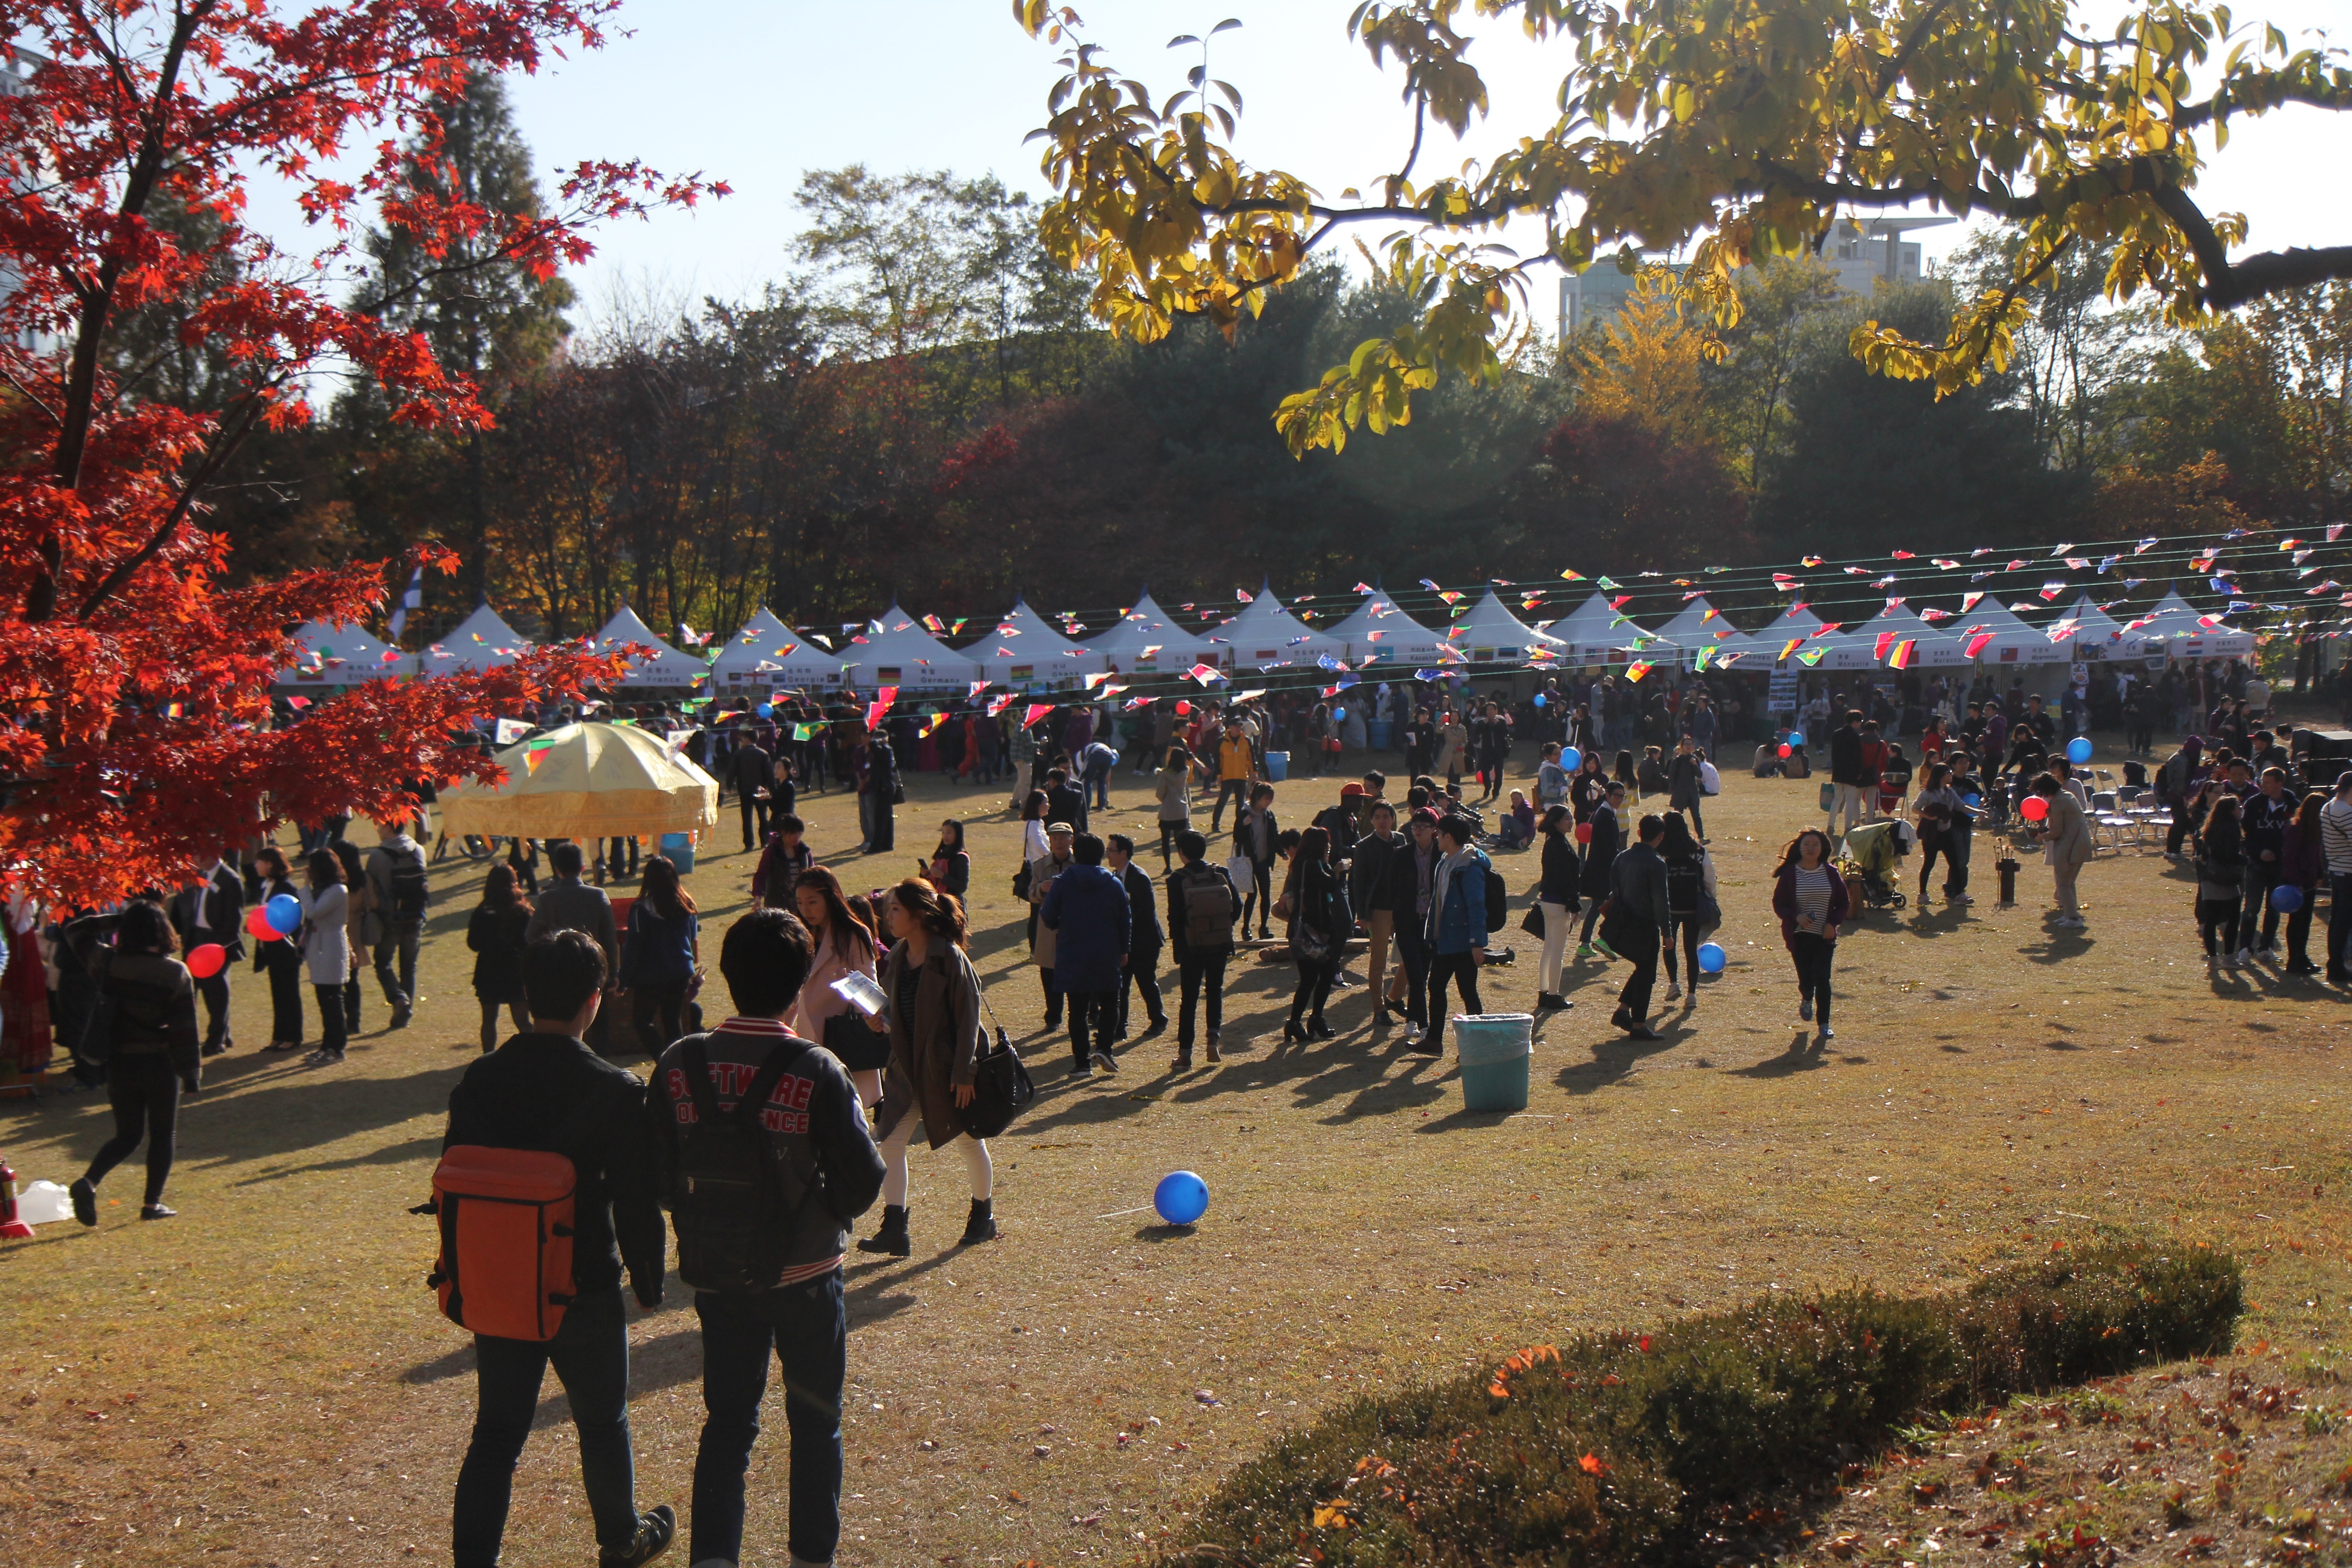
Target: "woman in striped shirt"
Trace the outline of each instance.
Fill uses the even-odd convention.
[[[1850,910],[1844,881],[1830,860],[1831,847],[1828,836],[1820,829],[1806,829],[1789,844],[1777,869],[1772,906],[1781,921],[1784,940],[1794,960],[1801,996],[1799,1024],[1815,1023],[1820,1043],[1835,1037],[1830,1026],[1832,963],[1838,932]]]

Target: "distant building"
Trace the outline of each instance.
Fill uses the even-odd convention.
[[[1913,231],[1947,225],[1954,220],[1940,216],[1895,216],[1853,221],[1842,218],[1834,222],[1819,253],[1846,291],[1867,297],[1879,281],[1915,282],[1930,274],[1919,243],[1901,237]],[[1562,276],[1559,286],[1559,334],[1563,342],[1587,327],[1608,319],[1622,307],[1635,287],[1636,275],[1623,273],[1611,261],[1601,261],[1580,274]]]
[[[31,91],[31,77],[42,62],[41,57],[12,45],[0,54],[0,95],[16,96]],[[0,304],[13,297],[21,286],[22,273],[14,262],[0,257]],[[35,353],[42,350],[45,341],[37,335],[28,334],[21,340],[21,346]]]

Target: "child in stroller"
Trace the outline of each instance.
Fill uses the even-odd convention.
[[[1855,826],[1845,835],[1844,852],[1860,867],[1865,907],[1873,909],[1905,908],[1908,900],[1900,889],[1902,859],[1908,854],[1915,835],[1910,824],[1898,818]]]

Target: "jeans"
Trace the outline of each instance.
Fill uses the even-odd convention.
[[[1128,1033],[1130,996],[1138,992],[1141,994],[1150,1021],[1154,1027],[1164,1027],[1167,1022],[1165,1005],[1156,971],[1159,960],[1159,950],[1155,948],[1132,954],[1128,968],[1122,974],[1117,1000],[1117,1033],[1122,1037]]]
[[[1223,993],[1226,963],[1232,955],[1230,948],[1206,952],[1197,952],[1179,963],[1181,994],[1178,1027],[1179,1052],[1189,1053],[1194,1044],[1196,1011],[1205,991],[1207,1036],[1213,1040],[1221,1034]]]
[[[870,847],[873,842],[874,827],[874,797],[868,793],[860,793],[857,797],[858,816],[862,847]]]
[[[342,985],[339,983],[334,984],[314,984],[313,989],[321,1017],[321,1049],[339,1058],[344,1055],[348,1044],[347,1019],[342,1005]]]
[[[1268,935],[1273,898],[1271,892],[1271,862],[1257,862],[1253,859],[1253,887],[1244,894],[1244,907],[1240,935],[1246,937],[1252,910],[1255,907],[1262,938]]]
[[[1108,788],[1108,773],[1100,775],[1090,776],[1085,781],[1082,788],[1089,807],[1107,811],[1110,809]]]
[[[1405,917],[1396,924],[1399,965],[1406,979],[1407,994],[1406,1011],[1409,1021],[1426,1026],[1430,1016],[1426,992],[1433,957],[1419,913],[1399,910]]]
[[[2279,863],[2249,858],[2244,874],[2244,906],[2238,924],[2241,944],[2251,948],[2255,945],[2257,918],[2261,921],[2260,944],[2265,949],[2274,946],[2281,912],[2270,901],[2270,894],[2279,882]]]
[[[1245,778],[1229,779],[1220,780],[1218,798],[1213,809],[1212,832],[1217,832],[1228,798],[1234,803],[1237,812],[1245,805],[1251,781]]]
[[[2054,895],[2060,915],[2066,917],[2079,917],[2079,903],[2076,886],[2081,867],[2070,864],[2063,864],[2053,868]]]
[[[1696,993],[1700,974],[1697,958],[1697,949],[1700,943],[1697,915],[1694,913],[1676,913],[1671,925],[1664,934],[1662,956],[1666,975],[1670,982],[1678,983],[1681,977],[1678,972],[1676,949],[1679,942],[1692,991]]]
[[[1638,1023],[1647,1018],[1660,959],[1661,934],[1655,924],[1627,918],[1623,945],[1614,944],[1620,956],[1628,960],[1632,970],[1619,995],[1618,1013]]]
[[[1825,1030],[1829,1026],[1832,1000],[1832,969],[1835,945],[1820,934],[1800,931],[1791,938],[1791,948],[1801,995],[1814,1003],[1817,1026]]]
[[[2197,913],[2203,947],[2207,956],[2226,956],[2235,952],[2240,927],[2240,900],[2233,899],[2200,899],[2197,902]]]
[[[2170,806],[2171,821],[2167,837],[2167,854],[2177,855],[2181,852],[2181,846],[2193,826],[2191,811],[2187,803],[2176,801]]]
[[[637,1525],[627,1412],[628,1342],[620,1287],[581,1296],[570,1305],[556,1336],[544,1342],[478,1336],[478,1413],[457,1480],[452,1514],[455,1568],[496,1568],[518,1460],[530,1430],[545,1372],[551,1363],[568,1398],[580,1447],[582,1475],[600,1548],[624,1548],[634,1539]]]
[[[2308,964],[2308,941],[2314,915],[2313,905],[2316,891],[2306,891],[2304,900],[2286,919],[2286,941],[2289,963],[2297,966]]]
[[[362,997],[362,989],[359,974],[355,972],[346,979],[341,989],[345,1013],[347,1035],[359,1033],[361,1026],[361,1011]]]
[[[1106,991],[1066,993],[1064,998],[1068,1011],[1068,1025],[1075,1065],[1085,1066],[1095,1050],[1108,1056],[1112,1051],[1117,1014],[1116,993]]]
[[[2330,875],[2331,908],[2328,926],[2326,972],[2329,978],[2341,978],[2347,974],[2346,950],[2347,940],[2352,940],[2352,875]]]
[[[1473,949],[1456,952],[1438,952],[1430,959],[1427,997],[1427,1038],[1433,1043],[1443,1044],[1445,993],[1449,980],[1457,985],[1465,1015],[1476,1016],[1484,1012],[1477,990],[1478,950]]]
[[[181,1090],[180,1079],[166,1067],[150,1068],[143,1065],[127,1070],[120,1058],[109,1074],[108,1095],[117,1128],[114,1135],[100,1147],[83,1175],[94,1185],[139,1147],[143,1131],[147,1143],[144,1204],[160,1204],[173,1160],[176,1114]]]
[[[398,922],[386,919],[383,923],[383,934],[373,949],[373,969],[387,1003],[396,1014],[412,1009],[415,994],[415,975],[423,928],[421,922]],[[398,967],[396,975],[394,964],[396,952]]]
[[[698,1292],[695,1307],[702,1327],[705,1418],[695,1466],[689,1561],[738,1561],[741,1555],[748,1462],[758,1434],[772,1352],[782,1367],[786,1426],[790,1437],[789,1552],[799,1562],[831,1563],[839,1537],[839,1498],[844,1466],[840,1408],[845,1373],[845,1319],[841,1272],[837,1269],[821,1278],[756,1296]]]
[[[631,986],[632,1021],[642,1049],[649,1056],[658,1057],[667,1047],[684,1035],[684,1012],[688,977],[671,979],[639,980]]]

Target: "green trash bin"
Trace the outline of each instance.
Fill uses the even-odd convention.
[[[1458,1062],[1465,1097],[1465,1109],[1473,1111],[1519,1111],[1528,1104],[1531,1069],[1533,1016],[1528,1013],[1461,1016],[1450,1020],[1457,1041]]]

